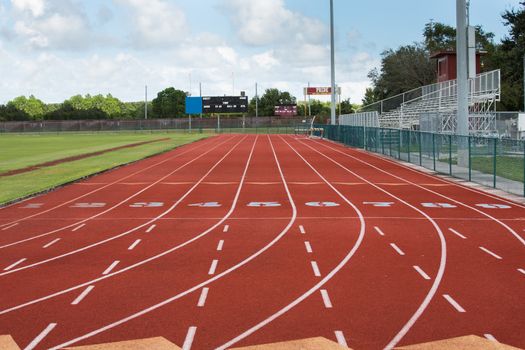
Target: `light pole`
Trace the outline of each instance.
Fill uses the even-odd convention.
[[[330,0],[330,30],[331,52],[331,125],[336,125],[336,93],[335,72],[335,51],[334,28],[334,9],[333,0]]]
[[[457,127],[456,134],[465,137],[469,135],[469,102],[468,69],[467,33],[467,4],[466,0],[456,0],[457,32],[457,84],[458,88],[457,97],[458,108],[457,113]],[[467,142],[459,142],[458,146],[458,165],[463,166],[468,165],[468,153]]]
[[[147,93],[148,93],[147,89],[147,85],[145,85],[145,119],[148,119],[148,97]]]

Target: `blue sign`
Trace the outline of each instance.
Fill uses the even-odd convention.
[[[203,111],[203,102],[202,97],[186,97],[185,103],[186,109],[185,107],[186,114],[192,115],[201,114]]]

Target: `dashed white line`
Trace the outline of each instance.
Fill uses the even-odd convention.
[[[422,267],[417,266],[413,266],[416,271],[426,280],[430,280],[431,278],[420,268]]]
[[[218,251],[222,251],[224,243],[224,240],[220,240],[217,246],[216,250]]]
[[[347,343],[344,335],[342,331],[338,330],[334,331],[338,344],[344,347],[348,348],[348,344]]]
[[[322,276],[321,275],[318,265],[316,261],[311,261],[311,265],[315,276],[318,277]]]
[[[224,234],[225,233],[229,231],[229,225],[225,225],[223,229]]]
[[[379,235],[384,236],[385,236],[385,234],[379,227],[375,226],[374,227],[375,230]]]
[[[95,286],[91,285],[92,286],[88,286],[71,304],[72,305],[77,305],[93,290]]]
[[[455,230],[451,228],[449,228],[449,231],[453,233],[463,239],[467,239],[467,237]]]
[[[208,274],[211,275],[215,274],[216,269],[218,264],[218,260],[216,259],[215,258],[212,262],[212,263],[209,270]]]
[[[207,297],[209,290],[210,289],[206,287],[204,288],[203,288],[200,296],[198,302],[197,306],[200,307],[204,307]]]
[[[141,239],[137,239],[134,243],[129,246],[128,250],[133,250],[141,241]]]
[[[183,344],[182,350],[190,350],[194,339],[197,328],[198,327],[192,326],[190,327],[189,328],[186,337]]]
[[[525,269],[519,268],[517,269],[520,273],[525,274]]]
[[[50,323],[32,342],[23,349],[25,350],[32,350],[55,328],[57,324],[55,323]]]
[[[7,271],[22,263],[27,260],[27,258],[23,258],[21,259],[5,268],[4,267],[4,271]]]
[[[102,274],[102,275],[106,275],[110,273],[120,262],[121,261],[117,260],[113,262]]]
[[[86,225],[84,222],[83,224],[81,224],[78,226],[72,229],[72,232],[74,232],[80,229]]]
[[[306,232],[303,226],[304,225],[299,225],[299,229],[301,234],[306,234]]]
[[[50,242],[43,246],[44,249],[47,248],[61,240],[61,238],[58,238]]]
[[[484,337],[489,340],[491,341],[498,342],[498,340],[491,334],[487,334],[489,333],[485,334],[484,333]]]
[[[18,225],[20,223],[15,223],[13,224],[12,224],[1,229],[3,231],[7,230]]]
[[[489,250],[486,248],[480,246],[479,248],[483,251],[499,260],[502,260],[502,257]]]
[[[333,306],[328,293],[327,290],[323,289],[320,290],[320,291],[324,304],[326,308],[332,308]]]
[[[149,233],[154,229],[155,229],[156,225],[157,224],[154,224],[152,225],[144,232]]]
[[[306,241],[305,242],[304,241],[307,253],[311,253],[313,252],[310,242]]]
[[[450,295],[446,294],[443,295],[443,296],[458,312],[462,313],[466,312],[465,309],[462,308]]]
[[[400,255],[403,256],[406,254],[394,243],[390,243],[391,247]]]

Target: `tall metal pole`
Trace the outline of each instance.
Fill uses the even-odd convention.
[[[330,26],[331,48],[331,124],[334,125],[336,124],[336,94],[335,73],[335,51],[334,28],[334,9],[333,0],[330,0]]]
[[[202,97],[202,85],[200,81],[199,84],[199,96]],[[200,118],[202,119],[202,111],[200,114]]]
[[[311,98],[309,94],[308,97],[308,115],[311,116]],[[310,88],[310,82],[308,82],[308,88]]]
[[[258,84],[256,81],[255,86],[255,102],[256,106],[255,115],[257,119],[258,116]]]
[[[467,39],[467,7],[466,0],[456,0],[457,4],[457,70],[458,92],[458,104],[457,127],[457,134],[460,135],[467,136],[469,132],[468,113],[469,113],[468,96],[468,62]]]
[[[524,96],[524,105],[522,110],[525,112],[525,56],[524,54],[523,61],[523,80]]]
[[[145,85],[145,119],[148,119],[148,94],[147,85]]]
[[[467,4],[466,0],[456,0],[457,22],[457,69],[458,99],[457,126],[456,134],[462,136],[458,145],[458,165],[464,167],[468,167],[468,145],[466,136],[469,136],[469,97],[468,64],[468,51],[467,32],[468,28],[467,11]]]

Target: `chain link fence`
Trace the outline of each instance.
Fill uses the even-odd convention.
[[[352,147],[356,147],[422,166],[435,171],[503,190],[518,195],[525,196],[525,141],[519,140],[492,137],[462,136],[394,129],[345,126],[319,125],[315,127],[323,128],[325,137]]]

